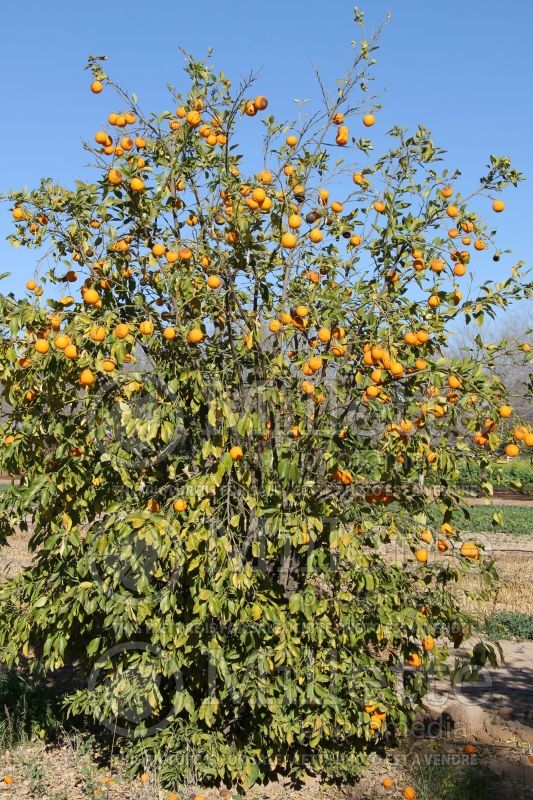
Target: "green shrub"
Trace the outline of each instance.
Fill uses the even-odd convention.
[[[60,728],[62,716],[57,694],[41,680],[24,676],[16,670],[9,670],[0,664],[0,752],[12,747],[35,736],[55,736]]]
[[[490,637],[493,640],[512,638],[528,640],[533,640],[533,614],[529,614],[521,612],[498,612],[488,617],[485,621],[485,630]]]

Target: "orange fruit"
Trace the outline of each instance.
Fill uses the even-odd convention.
[[[65,356],[70,359],[73,360],[77,358],[78,357],[78,353],[76,345],[72,344],[68,344],[64,349],[63,351]]]
[[[50,345],[48,341],[44,339],[38,339],[35,343],[34,348],[37,352],[41,354],[45,354],[49,352]]]
[[[210,275],[207,279],[206,284],[207,282],[208,287],[212,289],[218,289],[221,284],[221,280],[219,276],[215,275]]]
[[[433,637],[429,635],[423,639],[422,642],[422,647],[425,652],[429,652],[433,649],[435,645],[435,641]]]
[[[111,168],[108,173],[108,180],[111,184],[115,185],[119,185],[122,181],[122,175],[120,171],[115,168]]]
[[[124,323],[119,323],[115,328],[114,332],[118,339],[122,339],[126,338],[129,334],[129,326]]]
[[[394,780],[390,777],[385,777],[382,783],[383,787],[386,789],[390,789],[394,788]]]
[[[37,286],[37,283],[32,279],[31,279],[26,282],[26,287],[29,291],[33,291]]]
[[[187,113],[185,118],[187,123],[192,127],[196,127],[200,124],[201,120],[201,115],[200,111],[196,109],[192,109]]]
[[[131,179],[130,183],[130,187],[131,191],[136,192],[142,191],[145,187],[144,181],[140,178],[139,177],[135,177]]]
[[[139,325],[139,332],[143,335],[151,335],[154,330],[154,323],[150,320],[143,320]]]
[[[321,230],[317,228],[312,228],[309,233],[308,235],[311,242],[316,244],[317,243],[321,242],[323,239],[323,234]]]
[[[280,321],[276,319],[274,319],[269,322],[269,330],[273,333],[278,333],[281,329],[282,326]]]
[[[508,405],[501,405],[499,409],[499,413],[500,417],[505,418],[509,418],[512,414],[512,407]]]
[[[415,551],[415,557],[418,562],[422,563],[426,563],[428,558],[428,553],[426,549],[424,548],[420,548]]]
[[[99,293],[95,289],[87,288],[83,292],[83,299],[87,305],[96,305],[100,299]]]
[[[98,94],[102,92],[103,88],[103,83],[99,80],[94,80],[90,85],[90,89],[92,93]]]
[[[511,443],[505,446],[505,454],[509,457],[514,457],[518,456],[520,451],[518,446],[513,443]]]
[[[230,448],[230,455],[233,461],[242,460],[243,458],[243,451],[241,447],[237,445],[235,445]]]
[[[440,304],[440,298],[436,295],[431,295],[428,300],[428,305],[432,308],[437,308]]]
[[[340,112],[335,112],[332,117],[332,120],[333,124],[337,125],[341,125],[344,121],[345,117],[343,116],[345,115]]]
[[[310,395],[314,393],[315,386],[314,385],[311,381],[303,381],[301,385],[302,392],[305,394]]]
[[[407,659],[407,663],[413,668],[417,669],[422,665],[422,660],[419,654],[415,652],[410,653]]]
[[[186,500],[183,498],[177,498],[173,503],[173,508],[175,512],[180,513],[186,510],[187,506]]]
[[[460,552],[463,557],[471,559],[479,559],[479,550],[476,544],[472,542],[466,542],[461,545]]]
[[[301,226],[302,222],[302,221],[301,217],[297,214],[291,214],[288,219],[288,226],[293,229],[297,229]]]
[[[497,199],[493,201],[492,206],[493,211],[499,213],[503,211],[505,207],[505,205],[504,201]]]
[[[253,104],[256,110],[261,111],[265,110],[266,109],[268,105],[268,101],[266,97],[261,95],[259,95],[254,99]]]
[[[200,343],[204,339],[204,335],[201,329],[197,327],[194,327],[188,332],[187,337],[187,342],[194,344]]]
[[[93,326],[90,330],[88,336],[94,341],[98,342],[102,342],[106,337],[106,330],[101,326]]]
[[[326,342],[330,341],[331,337],[331,333],[330,329],[323,327],[318,330],[318,331],[317,335],[321,342]]]
[[[448,544],[445,540],[439,539],[437,545],[439,552],[446,552],[449,548]]]
[[[297,145],[298,143],[298,137],[294,135],[290,135],[286,137],[286,142],[288,146],[293,147]]]
[[[57,349],[64,350],[71,342],[70,337],[64,334],[60,334],[54,338],[54,345]]]
[[[384,202],[378,200],[373,203],[373,207],[376,212],[380,213],[384,212],[386,207]]]
[[[477,748],[473,744],[469,743],[466,743],[463,749],[465,753],[469,755],[473,755],[477,752]]]
[[[453,193],[453,188],[449,185],[447,185],[440,190],[440,193],[442,197],[447,198],[451,197]]]
[[[176,335],[176,331],[174,327],[168,326],[170,327],[166,327],[163,331],[163,336],[166,340],[170,341],[174,339]]]
[[[110,359],[104,359],[102,363],[102,367],[104,371],[109,373],[114,371],[116,367],[116,366],[114,361]]]
[[[164,244],[160,243],[155,243],[152,247],[152,254],[156,257],[160,257],[165,254],[166,248]]]
[[[375,123],[375,116],[370,113],[363,116],[363,123],[366,127],[370,127],[374,125]]]
[[[313,372],[320,370],[324,364],[323,359],[318,356],[312,356],[307,363],[310,368]]]
[[[80,383],[84,386],[88,386],[92,385],[95,381],[95,377],[93,372],[89,369],[84,369],[80,375]]]
[[[461,385],[461,380],[456,376],[453,375],[448,377],[448,385],[453,389],[458,389]]]
[[[447,215],[452,218],[458,217],[459,213],[459,209],[454,205],[449,205],[446,210]]]
[[[402,797],[406,800],[416,800],[417,795],[415,789],[411,786],[407,786],[403,789],[402,793]]]
[[[284,232],[281,237],[281,244],[284,248],[288,249],[292,249],[296,246],[297,240],[296,236],[292,233],[288,232]]]

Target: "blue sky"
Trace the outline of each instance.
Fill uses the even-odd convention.
[[[168,82],[184,87],[180,46],[203,58],[209,45],[215,49],[213,61],[236,82],[252,69],[262,74],[256,88],[270,98],[270,110],[282,119],[294,115],[294,97],[318,99],[312,66],[318,66],[326,83],[332,86],[350,57],[349,41],[360,34],[353,22],[353,2],[345,0],[323,3],[314,0],[270,0],[266,3],[204,1],[196,3],[162,0],[151,4],[138,0],[106,5],[62,0],[28,0],[23,4],[4,4],[0,13],[0,54],[2,123],[0,133],[0,190],[35,185],[43,175],[67,184],[82,176],[87,157],[81,147],[82,139],[91,139],[115,105],[108,93],[95,97],[88,92],[89,74],[83,70],[88,53],[108,55],[107,71],[130,91],[135,91],[144,109],[172,108],[165,87]],[[533,72],[533,2],[518,0],[506,4],[492,0],[433,2],[426,0],[366,0],[366,16],[369,27],[377,26],[389,9],[393,16],[382,37],[373,90],[379,93],[383,107],[372,134],[378,153],[385,144],[384,132],[395,123],[411,127],[423,122],[433,133],[435,142],[449,150],[449,165],[462,168],[461,189],[470,189],[481,175],[489,153],[508,155],[530,180],[505,192],[506,211],[496,219],[502,248],[510,246],[514,253],[496,265],[488,258],[482,262],[487,277],[502,278],[513,261],[522,258],[531,264],[531,216],[533,207],[532,104],[530,83]],[[0,207],[0,272],[9,271],[13,274],[1,287],[21,295],[24,281],[34,273],[35,253],[12,248],[4,238],[13,229],[7,207]]]

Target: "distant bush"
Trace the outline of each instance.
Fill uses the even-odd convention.
[[[517,482],[521,483],[524,489],[533,489],[533,463],[525,460],[514,460],[498,465],[498,473],[492,476],[492,483],[496,486],[509,486]],[[479,486],[487,479],[480,467],[479,463],[473,461],[469,461],[459,465],[459,469],[460,475],[458,480],[458,484],[464,486]]]
[[[533,614],[529,614],[520,612],[499,612],[492,615],[485,620],[485,630],[492,640],[511,638],[529,640],[533,640]]]

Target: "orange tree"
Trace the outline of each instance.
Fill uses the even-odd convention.
[[[445,356],[447,338],[457,319],[480,322],[532,291],[517,264],[502,284],[485,279],[464,298],[459,287],[472,262],[499,250],[474,206],[504,209],[497,192],[522,178],[504,157],[492,157],[484,179],[468,198],[454,188],[460,174],[441,169],[444,154],[421,126],[412,134],[393,127],[389,152],[374,160],[368,132],[377,120],[366,89],[376,41],[362,43],[347,74],[314,115],[278,123],[247,80],[238,90],[204,63],[187,58],[188,92],[172,94],[175,110],[150,116],[104,73],[101,59],[90,58],[94,94],[118,92],[106,125],[86,147],[95,161],[88,180],[68,189],[44,179],[38,189],[7,195],[14,221],[13,244],[45,251],[46,274],[28,282],[25,299],[2,295],[0,373],[5,402],[0,455],[2,471],[20,478],[1,493],[0,543],[18,528],[29,531],[33,563],[1,587],[0,640],[4,662],[52,671],[74,662],[83,684],[66,702],[123,735],[133,758],[152,752],[169,782],[193,768],[198,777],[251,784],[278,767],[297,777],[309,769],[334,777],[356,774],[367,752],[403,733],[422,702],[431,672],[443,671],[448,647],[469,633],[468,618],[452,587],[465,572],[474,571],[489,585],[495,570],[475,541],[462,542],[453,525],[458,460],[474,458],[487,466],[503,446],[510,456],[533,444],[531,432],[519,425],[516,443],[507,418],[513,415],[501,383],[489,375],[496,348],[485,347],[485,363]],[[265,158],[247,175],[236,139],[263,116]],[[494,651],[478,643],[471,668],[495,657]],[[45,285],[67,285],[65,293],[45,292]]]

